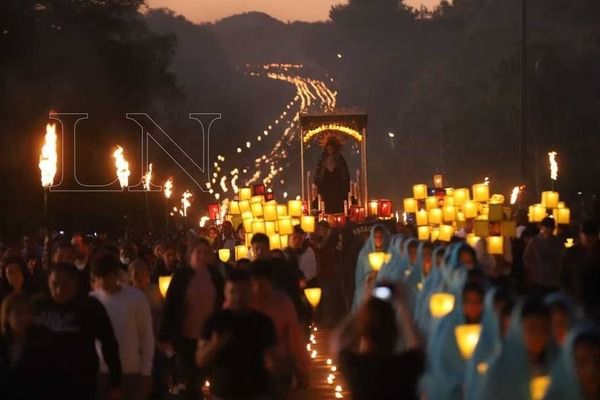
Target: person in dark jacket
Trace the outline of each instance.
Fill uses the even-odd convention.
[[[62,399],[89,400],[96,398],[96,382],[99,369],[99,362],[96,350],[96,339],[100,342],[104,359],[108,367],[111,387],[108,400],[118,399],[120,394],[121,368],[118,345],[107,311],[97,299],[83,294],[79,291],[78,284],[80,275],[76,267],[69,264],[57,264],[50,267],[49,282],[51,297],[42,299],[37,306],[37,322],[54,333],[56,349],[60,352],[60,358],[55,365],[55,370],[59,372],[64,386]]]
[[[186,370],[186,398],[195,400],[203,398],[200,387],[204,373],[197,368],[194,356],[197,342],[201,338],[204,322],[213,312],[221,309],[224,299],[224,280],[218,269],[211,265],[214,260],[214,255],[210,243],[205,239],[195,239],[189,244],[187,259],[189,264],[179,269],[174,273],[166,296],[163,317],[159,337],[161,349],[167,354],[176,354],[180,356]]]
[[[584,283],[584,277],[587,269],[597,269],[600,264],[600,238],[599,240],[600,226],[594,221],[589,220],[583,222],[581,226],[579,242],[572,247],[566,250],[561,261],[560,277],[562,289],[578,301],[582,302],[582,287]]]
[[[0,322],[0,387],[2,387],[2,399],[10,400],[25,399],[36,399],[57,400],[61,398],[58,385],[59,377],[54,368],[59,356],[57,349],[53,346],[52,333],[43,327],[34,324],[34,312],[32,300],[26,293],[12,293],[6,297],[2,303]],[[32,385],[32,378],[36,380]]]

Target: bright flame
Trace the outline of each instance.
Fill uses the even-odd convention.
[[[171,197],[173,188],[173,179],[171,178],[167,178],[169,179],[165,182],[163,190],[164,192],[165,197],[168,199]]]
[[[517,187],[514,187],[512,193],[511,192],[510,204],[513,205],[517,203],[518,197],[520,193],[521,189],[519,186],[515,186]]]
[[[46,128],[45,141],[44,145],[43,145],[39,160],[39,166],[41,173],[41,178],[42,186],[48,188],[53,185],[53,181],[57,171],[57,160],[56,145],[57,137],[55,132],[56,128],[56,124],[47,124]]]
[[[484,185],[488,185],[490,184],[490,180],[489,177],[486,176],[484,179],[483,185],[484,183]]]
[[[556,160],[557,153],[554,151],[548,153],[550,165],[551,179],[555,181],[557,180],[558,174],[558,164]]]
[[[201,217],[201,218],[199,222],[199,226],[201,227],[205,227],[206,222],[210,220],[209,217],[205,216]]]
[[[185,217],[187,216],[187,210],[191,205],[191,200],[193,196],[193,194],[188,190],[186,190],[182,195],[181,201],[182,207],[182,216]]]
[[[116,161],[117,176],[119,180],[121,188],[123,189],[128,186],[128,178],[130,174],[128,161],[127,163],[123,155],[124,151],[121,146],[117,146],[117,148],[113,154]]]
[[[151,182],[152,178],[152,174],[153,166],[151,162],[149,165],[149,168],[145,176],[144,177],[144,186],[145,190],[150,191]]]

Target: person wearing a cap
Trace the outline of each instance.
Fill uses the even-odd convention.
[[[529,241],[524,253],[523,260],[529,285],[540,294],[546,294],[554,292],[559,289],[559,274],[561,257],[564,246],[560,238],[554,235],[555,223],[554,219],[547,217],[542,220],[540,224],[540,233]]]
[[[600,226],[596,221],[588,220],[582,223],[579,234],[579,242],[570,248],[566,250],[562,259],[560,275],[561,285],[562,289],[571,295],[576,299],[580,299],[580,292],[584,270],[591,268],[600,268],[600,242],[599,238],[600,230]]]

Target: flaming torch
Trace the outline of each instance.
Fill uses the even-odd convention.
[[[47,124],[46,129],[45,140],[39,159],[39,166],[41,173],[41,181],[44,192],[44,222],[48,237],[50,237],[50,231],[48,213],[48,193],[53,183],[57,170],[57,160],[56,143],[57,139],[56,132],[56,124]],[[50,247],[48,243],[45,250],[48,264],[50,261]]]
[[[193,196],[193,194],[188,190],[187,190],[182,194],[181,201],[182,214],[184,221],[184,229],[185,229],[187,213],[187,209],[191,206],[191,200]]]
[[[147,172],[143,178],[143,184],[145,192],[145,197],[147,216],[147,222],[148,232],[151,232],[151,220],[150,209],[149,204],[148,193],[151,189],[152,183],[151,185],[152,175],[153,165],[151,162],[148,167],[148,171]]]
[[[548,153],[550,166],[550,171],[552,183],[552,189],[554,192],[554,186],[558,176],[558,164],[556,160],[557,152],[553,151]]]
[[[113,157],[115,160],[116,170],[116,174],[120,184],[123,194],[125,194],[125,190],[128,186],[128,179],[130,174],[128,162],[125,159],[123,153],[125,152],[121,146],[117,146],[117,149],[113,152]],[[127,206],[124,200],[124,205],[125,209],[124,213],[125,229],[125,239],[128,240],[129,234],[128,223]]]
[[[173,188],[173,179],[170,177],[165,183],[163,187],[163,191],[165,198],[165,204],[166,222],[166,226],[167,238],[169,235],[169,200],[172,194]]]

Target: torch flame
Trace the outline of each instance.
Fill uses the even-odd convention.
[[[513,189],[510,200],[510,204],[513,205],[515,204],[518,198],[520,192],[520,188],[521,187],[517,186]]]
[[[483,185],[484,183],[484,185],[488,185],[490,184],[490,180],[489,177],[486,176],[484,179]]]
[[[123,155],[124,151],[121,146],[117,146],[117,148],[113,154],[116,161],[117,176],[119,180],[121,188],[123,189],[128,186],[128,178],[130,174],[128,161],[127,163]]]
[[[149,168],[145,176],[144,177],[144,189],[148,191],[150,191],[150,190],[152,175],[153,166],[151,162],[149,165]]]
[[[550,165],[551,179],[555,181],[557,180],[558,174],[558,164],[556,160],[557,152],[553,151],[548,153]]]
[[[56,124],[47,124],[46,128],[45,141],[40,155],[39,166],[41,173],[41,181],[43,187],[48,188],[53,185],[53,181],[57,171],[57,160],[56,145],[57,137],[55,132],[56,128]]]
[[[163,189],[165,197],[168,199],[170,198],[172,194],[173,184],[173,180],[172,178],[168,178],[164,185],[164,189]]]
[[[187,215],[187,210],[191,205],[191,199],[194,195],[188,190],[186,190],[182,195],[181,201],[182,207],[182,216],[186,217]]]

